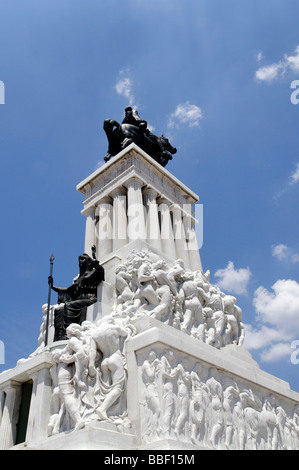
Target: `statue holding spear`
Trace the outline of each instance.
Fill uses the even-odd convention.
[[[49,315],[51,290],[58,292],[58,305],[54,311],[54,329],[55,327],[54,341],[64,340],[67,339],[66,330],[71,323],[81,324],[86,318],[87,307],[93,304],[97,301],[97,287],[104,279],[104,269],[95,256],[95,247],[92,247],[93,259],[86,253],[79,256],[79,274],[74,280],[72,284],[68,287],[58,287],[53,285],[53,279],[52,274],[53,268],[54,256],[52,255],[50,259],[50,274],[48,278],[49,291],[48,298],[48,304],[46,325],[45,346],[48,344],[48,337]]]

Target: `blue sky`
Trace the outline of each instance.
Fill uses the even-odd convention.
[[[5,103],[0,105],[1,239],[1,273],[0,340],[5,344],[5,364],[0,365],[0,371],[14,366],[19,358],[26,357],[36,349],[42,313],[41,306],[47,301],[50,254],[54,252],[54,280],[57,285],[69,285],[78,270],[77,257],[84,249],[85,220],[81,213],[83,196],[76,191],[76,185],[102,164],[107,148],[107,140],[102,128],[104,118],[122,119],[125,106],[132,103],[160,136],[163,132],[179,150],[166,168],[198,194],[204,207],[204,241],[201,253],[204,269],[211,271],[211,279],[226,292],[236,295],[247,328],[246,345],[263,370],[289,382],[293,389],[299,391],[299,343],[299,298],[299,221],[298,212],[299,190],[299,111],[296,82],[299,78],[299,3],[294,0],[138,0],[0,0],[0,81],[5,87]]]

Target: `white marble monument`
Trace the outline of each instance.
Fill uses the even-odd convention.
[[[50,308],[49,343],[44,347],[47,304],[43,306],[43,316],[38,348],[29,358],[20,360],[15,368],[0,374],[0,449],[34,449],[181,450],[224,449],[280,449],[299,450],[299,394],[291,390],[287,383],[262,371],[247,351],[242,348],[245,333],[242,321],[242,312],[235,297],[225,294],[209,281],[209,272],[203,272],[196,236],[194,206],[199,201],[196,195],[136,145],[132,144],[79,184],[76,188],[85,196],[83,213],[86,217],[85,252],[91,255],[91,246],[96,245],[98,258],[105,270],[105,281],[98,286],[97,303],[89,307],[86,320],[81,324],[72,324],[67,329],[68,340],[54,342],[54,304]]]

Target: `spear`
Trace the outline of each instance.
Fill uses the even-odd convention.
[[[49,318],[50,304],[51,296],[51,292],[52,286],[50,282],[49,285],[48,298],[47,313],[46,322],[45,341],[45,347],[47,346],[48,342],[48,336]],[[52,254],[49,261],[50,261],[50,278],[52,278],[53,268],[54,258],[53,254]]]

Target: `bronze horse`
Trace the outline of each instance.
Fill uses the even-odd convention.
[[[158,137],[154,135],[147,129],[143,129],[131,124],[120,124],[111,119],[105,119],[103,127],[108,139],[108,152],[104,159],[107,163],[111,157],[117,154],[132,143],[136,144],[156,161],[165,167],[168,161],[172,159],[172,155],[176,153],[176,148],[172,147],[167,138],[163,136]]]

